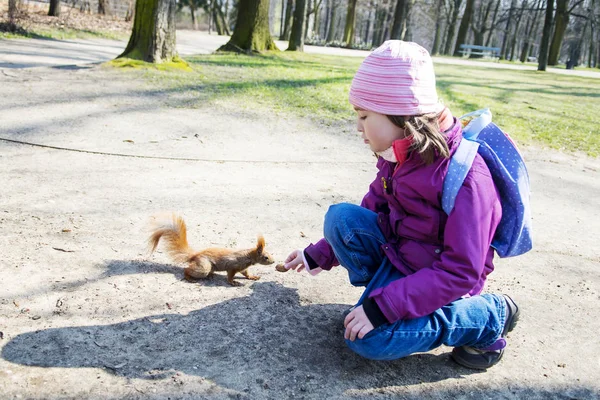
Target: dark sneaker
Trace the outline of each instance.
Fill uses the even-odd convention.
[[[478,349],[468,346],[463,346],[454,348],[451,354],[451,358],[456,362],[464,367],[481,370],[489,368],[498,363],[502,358],[506,344],[505,338],[509,332],[513,330],[519,318],[520,313],[519,308],[513,300],[507,295],[503,295],[506,302],[507,310],[507,315],[504,327],[500,338],[495,343],[488,347],[483,349]]]

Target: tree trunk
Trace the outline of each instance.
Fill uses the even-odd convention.
[[[196,9],[194,5],[195,4],[190,3],[190,10],[191,18],[193,26],[193,29],[196,30],[198,29],[196,13]]]
[[[441,42],[442,25],[443,17],[442,12],[443,4],[444,0],[438,0],[437,4],[436,15],[436,26],[434,40],[432,47],[431,55],[438,55],[439,53]]]
[[[125,20],[127,22],[131,21],[133,19],[135,10],[135,4],[134,0],[129,0],[128,4],[128,8],[126,13]]]
[[[369,10],[367,18],[365,33],[363,39],[364,44],[366,45],[369,41],[369,39],[373,15],[373,7],[374,5],[372,1],[369,5]]]
[[[312,14],[313,10],[311,7],[310,2],[313,0],[305,0],[306,3],[308,3],[306,9],[306,13],[304,23],[303,36],[303,40],[306,41],[308,34],[309,29],[310,15]]]
[[[57,17],[60,16],[61,7],[60,6],[60,0],[50,0],[49,12],[48,15],[51,16]]]
[[[516,6],[516,0],[512,0],[511,3],[504,33],[501,49],[500,55],[500,59],[502,60],[506,59],[506,56],[508,45],[511,29],[512,20],[513,16],[513,11]]]
[[[509,60],[512,61],[514,60],[514,57],[517,39],[519,32],[520,24],[524,11],[527,7],[527,0],[523,0],[521,9],[519,15],[518,15],[515,27],[514,34],[512,38],[510,52],[510,56]]]
[[[278,50],[270,34],[269,25],[269,0],[240,0],[234,32],[228,43],[220,47],[218,51],[250,52],[254,51],[258,52],[266,50]]]
[[[554,5],[554,0],[546,0],[546,10],[544,22],[543,33],[542,40],[540,45],[539,56],[538,71],[546,71],[547,64],[548,60],[548,53],[550,38],[552,30],[553,21]]]
[[[581,52],[583,43],[585,39],[585,35],[586,33],[589,20],[586,20],[579,40],[571,42],[571,46],[569,50],[570,57],[567,62],[566,69],[573,69],[580,64]]]
[[[403,40],[404,33],[405,29],[407,9],[408,5],[408,0],[397,0],[396,6],[394,14],[394,18],[390,36],[392,40],[393,39]]]
[[[526,62],[529,56],[530,51],[532,42],[534,42],[532,39],[537,33],[539,27],[540,19],[540,13],[543,8],[543,0],[537,0],[537,8],[534,12],[531,18],[528,19],[524,43],[521,53],[520,60],[522,63]]]
[[[337,11],[337,6],[334,1],[335,0],[331,0],[331,11],[330,22],[326,37],[326,41],[327,43],[331,43],[335,39],[335,35]]]
[[[496,5],[496,7],[493,14],[492,20],[487,38],[485,44],[486,48],[490,46],[491,39],[496,27],[496,23],[498,15],[498,12],[501,4],[501,0],[497,0]]]
[[[444,54],[448,55],[451,54],[452,45],[454,44],[454,40],[456,31],[456,23],[458,19],[458,16],[462,2],[462,0],[454,0],[453,7],[452,16],[448,24],[448,28],[446,38],[446,42],[444,50]]]
[[[98,14],[103,15],[111,15],[111,12],[109,0],[98,0]]]
[[[351,47],[353,43],[354,39],[354,33],[356,18],[356,10],[357,0],[348,0],[348,8],[346,17],[346,21],[344,31],[343,42],[347,45],[345,46]]]
[[[168,62],[177,57],[175,24],[176,4],[175,0],[137,0],[132,34],[125,50],[118,58],[125,57],[155,63]]]
[[[294,17],[287,51],[298,51],[303,52],[304,38],[303,30],[304,28],[304,19],[306,15],[305,11],[306,5],[306,0],[296,0],[296,7],[294,13]]]
[[[319,11],[321,7],[321,1],[317,2],[317,0],[314,0],[314,16],[313,33],[313,37],[321,39],[320,38],[320,13]]]
[[[554,66],[558,64],[560,56],[560,53],[564,36],[569,23],[568,0],[557,0],[554,28],[554,35],[550,47],[548,58],[548,65]]]
[[[594,43],[595,29],[593,21],[591,25],[590,40],[589,48],[588,61],[588,68],[593,68],[594,50]]]
[[[474,0],[467,0],[465,10],[461,22],[458,33],[456,44],[454,50],[453,56],[461,56],[460,49],[460,45],[465,43],[470,25],[473,13],[474,5]]]
[[[281,37],[278,39],[283,40],[289,40],[291,30],[293,13],[294,5],[294,0],[287,0],[287,4],[285,14],[285,15],[283,34],[279,36]]]

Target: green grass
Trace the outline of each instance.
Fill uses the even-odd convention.
[[[169,105],[180,107],[205,107],[217,103],[248,111],[257,110],[310,118],[320,123],[346,123],[353,120],[354,114],[347,100],[351,80],[361,61],[357,58],[281,52],[250,56],[231,54],[218,54],[185,58],[193,71],[189,73],[144,71],[149,80],[160,88],[171,91]],[[533,71],[519,71],[438,64],[436,70],[439,97],[457,116],[487,106],[492,110],[495,122],[518,141],[527,144],[538,143],[559,149],[584,152],[592,156],[600,155],[600,79],[583,78]]]
[[[101,31],[85,30],[69,28],[63,28],[43,26],[35,26],[26,30],[22,29],[15,33],[0,31],[0,38],[9,39],[35,38],[42,39],[68,40],[69,39],[89,39],[100,38],[116,40],[125,40],[129,38],[129,34],[109,31]]]

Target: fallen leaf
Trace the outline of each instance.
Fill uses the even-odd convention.
[[[123,142],[131,143],[135,143],[134,142],[133,140],[126,139],[128,140],[123,140]]]
[[[62,229],[62,232],[66,233],[71,232],[71,229]]]

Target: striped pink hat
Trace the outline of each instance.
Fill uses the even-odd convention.
[[[433,63],[428,51],[416,43],[397,40],[388,40],[366,57],[359,68],[351,84],[349,100],[352,105],[358,108],[387,115],[409,116],[441,111],[443,107],[438,101]]]

